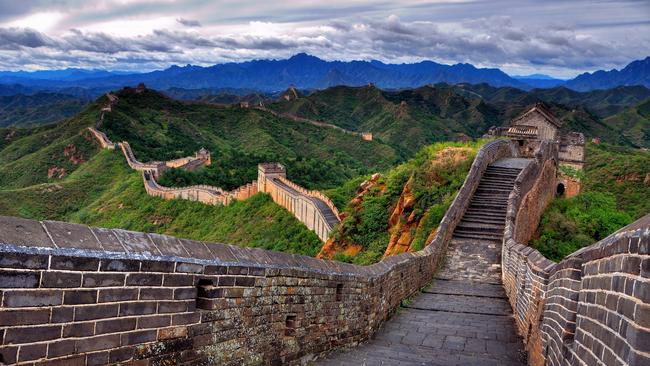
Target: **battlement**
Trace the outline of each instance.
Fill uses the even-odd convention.
[[[435,236],[426,248],[418,252],[400,254],[366,267],[290,254],[114,229],[102,229],[67,223],[0,217],[0,273],[3,298],[0,314],[0,331],[3,335],[0,356],[5,363],[79,364],[84,365],[125,362],[234,365],[247,364],[303,364],[334,348],[354,346],[370,337],[399,306],[402,300],[413,294],[432,279],[444,255],[448,241],[478,183],[476,177],[492,162],[514,152],[507,141],[493,141],[480,150],[470,170],[470,174],[443,219]]]

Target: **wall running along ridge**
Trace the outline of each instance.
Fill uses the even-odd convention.
[[[518,330],[525,340],[530,365],[650,365],[650,214],[599,242],[574,253],[558,263],[551,262],[535,249],[524,245],[532,236],[531,223],[538,221],[543,209],[553,196],[555,187],[554,177],[548,174],[549,164],[557,166],[557,144],[545,144],[541,146],[535,160],[520,173],[508,201],[508,210],[502,250],[502,274],[505,289],[514,311]]]
[[[193,365],[199,363],[222,365],[262,364],[302,364],[335,348],[354,346],[370,337],[400,304],[432,279],[445,253],[448,242],[486,167],[500,158],[512,156],[512,147],[507,141],[493,141],[480,150],[460,191],[441,222],[440,229],[426,248],[418,252],[398,254],[368,267],[278,252],[182,239],[166,236],[48,221],[43,222],[0,216],[0,281],[2,285],[0,315],[0,355],[4,363],[52,365],[91,365],[123,362],[134,365],[161,364]]]
[[[339,212],[331,200],[320,192],[308,190],[286,179],[286,173],[282,166],[282,176],[276,176],[278,184],[259,184],[256,180],[228,192],[218,187],[206,185],[200,185],[176,188],[164,187],[157,183],[156,179],[168,168],[182,168],[188,170],[192,170],[202,165],[211,165],[210,153],[202,149],[193,157],[186,157],[164,162],[151,162],[143,163],[137,160],[128,142],[124,141],[118,144],[131,168],[142,172],[144,185],[147,194],[165,199],[184,199],[196,201],[212,205],[228,205],[234,200],[246,200],[259,191],[271,194],[274,201],[284,207],[311,230],[315,231],[322,241],[326,241],[334,227],[340,223]],[[104,133],[95,128],[89,127],[90,131],[97,139],[102,148],[114,149],[116,144],[112,143]],[[102,108],[99,126],[103,120],[105,112],[110,112],[113,105],[117,103],[118,98],[111,94],[107,94],[108,102],[106,107]],[[282,165],[271,163],[258,165],[260,180],[265,180],[263,176],[264,166]],[[144,85],[139,85],[137,89],[141,92],[145,89]],[[272,113],[276,112],[267,110]]]

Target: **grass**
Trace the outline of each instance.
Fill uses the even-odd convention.
[[[532,245],[548,258],[557,261],[581,248],[592,244],[606,237],[618,229],[650,212],[650,170],[650,152],[605,144],[588,144],[586,148],[586,163],[584,171],[579,173],[582,181],[582,192],[575,197],[567,199],[563,198],[554,200],[545,211],[540,222],[538,239],[533,240]]]

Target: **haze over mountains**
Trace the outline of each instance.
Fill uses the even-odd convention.
[[[378,61],[327,61],[301,53],[284,60],[259,60],[237,63],[226,63],[205,67],[190,65],[181,67],[175,66],[162,70],[138,74],[130,74],[100,70],[68,69],[31,72],[0,72],[0,84],[10,85],[18,84],[30,90],[54,90],[78,87],[92,90],[97,93],[143,82],[149,86],[161,90],[172,88],[197,89],[205,88],[212,89],[232,88],[272,92],[286,89],[290,84],[302,89],[322,89],[338,85],[358,86],[372,83],[383,89],[415,88],[423,85],[443,82],[451,84],[466,83],[474,84],[485,83],[497,87],[507,86],[525,90],[562,86],[579,91],[586,91],[636,85],[650,86],[650,57],[631,63],[621,70],[599,71],[582,74],[573,79],[564,81],[543,75],[510,76],[498,69],[478,68],[470,64],[445,65],[430,61],[408,64],[388,64]]]

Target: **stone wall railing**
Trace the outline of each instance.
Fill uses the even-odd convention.
[[[520,244],[529,240],[532,234],[529,222],[535,218],[522,219],[521,211],[533,216],[539,215],[555,189],[549,166],[558,164],[554,160],[556,145],[541,146],[535,161],[522,171],[517,179],[513,192],[509,197],[502,256],[502,268],[504,287],[514,311],[517,326],[525,341],[530,365],[638,365],[650,362],[650,214],[600,242],[585,248],[569,256],[559,263],[553,263],[533,248]]]
[[[159,176],[159,174],[166,169],[165,163],[156,161],[151,162],[143,163],[137,160],[128,142],[124,141],[118,144],[119,145],[126,159],[129,166],[133,169],[139,171],[148,171],[153,172],[155,176]]]
[[[446,214],[434,239],[421,251],[388,257],[379,263],[365,267],[285,253],[174,238],[166,236],[48,221],[41,222],[0,216],[0,288],[2,296],[0,311],[0,361],[6,363],[57,365],[90,365],[114,363],[192,365],[201,363],[220,365],[266,364],[302,364],[335,348],[354,346],[370,337],[401,303],[432,279],[444,255],[448,241],[487,165],[500,158],[511,156],[511,145],[505,141],[488,142],[479,152],[469,172],[479,176],[469,176]]]
[[[220,188],[206,185],[199,185],[175,188],[165,187],[158,184],[150,172],[144,170],[143,175],[144,184],[146,192],[151,196],[158,197],[168,200],[173,199],[183,199],[201,202],[202,203],[211,205],[215,205],[219,204],[226,205],[230,203],[231,196]]]
[[[295,183],[283,177],[276,178],[280,180],[285,184],[304,195],[307,196],[316,198],[324,202],[327,206],[334,214],[338,219],[340,216],[339,211],[330,198],[325,195],[319,191],[306,189]]]
[[[111,141],[110,140],[106,135],[106,134],[92,127],[89,127],[88,130],[92,133],[99,143],[101,148],[106,149],[114,150],[116,144]]]

